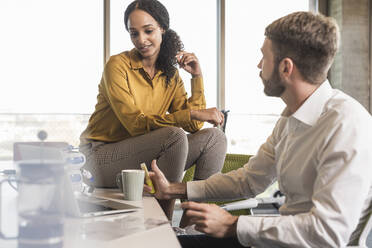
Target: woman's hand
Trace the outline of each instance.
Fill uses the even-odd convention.
[[[194,77],[202,76],[202,74],[199,62],[197,58],[194,53],[188,53],[184,51],[180,51],[176,56],[177,61],[180,67],[181,68],[182,68],[188,72]]]
[[[215,107],[213,108],[198,110],[190,110],[190,115],[192,120],[206,121],[214,125],[214,126],[221,125],[224,123],[224,117],[223,113],[216,108]]]

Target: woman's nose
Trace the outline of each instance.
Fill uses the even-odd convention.
[[[144,34],[139,34],[138,37],[138,41],[141,45],[142,44],[144,43],[146,39],[146,35]]]

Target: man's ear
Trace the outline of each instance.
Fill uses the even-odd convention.
[[[279,64],[279,73],[284,79],[289,78],[292,74],[294,68],[294,64],[292,60],[293,59],[288,58],[283,58]]]

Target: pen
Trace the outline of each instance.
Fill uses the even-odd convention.
[[[149,175],[147,168],[145,163],[141,163],[141,167],[143,171],[144,169],[145,175],[145,180],[147,185],[151,187],[151,189],[150,193],[154,194],[155,193],[155,189]]]

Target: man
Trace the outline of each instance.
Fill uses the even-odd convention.
[[[337,25],[331,18],[308,12],[296,12],[276,20],[265,29],[266,38],[261,49],[263,56],[258,65],[264,86],[264,92],[269,96],[279,97],[285,102],[286,106],[271,135],[260,148],[257,154],[242,168],[226,174],[216,174],[205,180],[190,182],[186,184],[170,184],[153,161],[151,175],[157,191],[155,195],[158,199],[185,198],[195,201],[217,199],[233,199],[253,197],[262,192],[277,179],[279,187],[286,198],[284,205],[279,209],[281,217],[234,216],[215,205],[190,201],[181,204],[190,225],[195,224],[195,229],[207,234],[196,237],[178,236],[183,247],[194,247],[189,244],[197,242],[198,247],[206,247],[214,242],[211,247],[235,247],[248,246],[271,247],[344,247],[350,242],[355,242],[357,225],[365,220],[365,216],[370,210],[372,195],[372,117],[357,101],[338,90],[332,89],[326,78],[338,47],[339,34]]]

